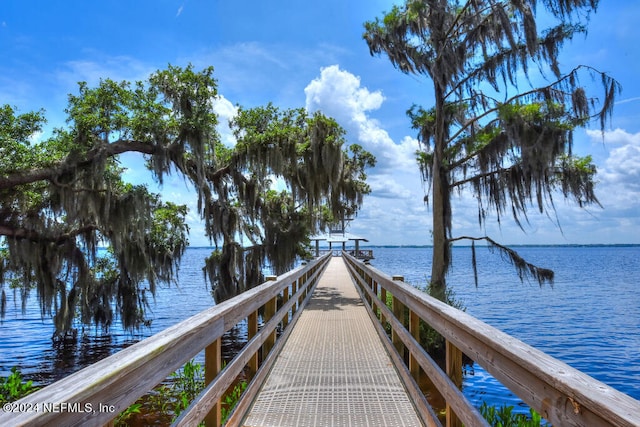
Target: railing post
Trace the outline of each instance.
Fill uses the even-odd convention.
[[[300,288],[301,283],[301,278],[298,278],[293,284],[292,292],[292,296],[296,294]],[[298,298],[292,306],[292,316],[296,313],[300,304],[300,299]]]
[[[310,272],[308,272],[304,274],[299,278],[303,281],[301,285],[303,288],[302,292],[299,299],[299,304],[300,306],[306,297],[308,290],[307,277],[309,273]]]
[[[248,340],[252,339],[258,332],[258,312],[254,311],[249,315],[247,319],[248,325]],[[250,371],[251,376],[255,375],[258,370],[259,365],[258,358],[258,352],[255,352],[251,357],[247,365]]]
[[[386,288],[382,287],[381,289],[381,293],[380,297],[383,305],[387,306],[387,292]],[[380,311],[380,321],[382,325],[386,328],[386,318],[383,313],[384,312]]]
[[[222,369],[221,338],[219,338],[205,348],[205,385],[211,383]],[[220,400],[213,405],[213,406],[205,418],[205,425],[208,427],[217,427],[221,425],[221,409]]]
[[[404,305],[397,299],[395,295],[392,295],[392,309],[395,317],[403,325],[405,324],[404,315]],[[404,360],[404,345],[402,341],[394,329],[392,329],[392,342],[397,351]],[[404,277],[400,275],[394,275],[392,278],[393,281],[403,281]]]
[[[288,286],[284,288],[283,293],[283,307],[289,300],[289,286]],[[287,326],[289,322],[289,313],[287,312],[283,318],[282,323],[283,321],[283,328]]]
[[[409,331],[413,338],[420,344],[420,319],[418,315],[411,310],[409,310]],[[412,353],[410,351],[409,356],[409,369],[411,374],[417,383],[419,384],[420,374],[420,367],[417,361]]]
[[[265,304],[264,315],[264,323],[268,322],[275,314],[277,310],[277,296],[271,299]],[[276,332],[274,329],[269,335],[263,344],[263,360],[264,360],[275,344],[276,338]],[[277,280],[277,276],[267,276],[266,279],[268,281],[273,281]]]
[[[455,385],[460,389],[462,385],[462,352],[446,339],[446,373]],[[463,427],[461,422],[448,403],[446,404],[446,427]]]
[[[372,308],[373,312],[376,316],[377,318],[378,314],[378,309],[379,303],[377,297],[378,299],[378,285],[377,281],[373,281],[372,284],[372,289],[373,293],[376,297],[377,298],[372,299]]]

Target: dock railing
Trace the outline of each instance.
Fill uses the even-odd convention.
[[[10,405],[15,411],[0,411],[0,425],[5,426],[94,426],[111,425],[114,418],[204,349],[205,355],[205,388],[176,421],[174,425],[198,425],[203,419],[207,425],[219,426],[221,422],[221,399],[240,374],[248,370],[252,379],[243,395],[255,394],[275,357],[309,298],[331,256],[326,255],[287,273],[264,283],[234,298],[206,310],[19,400]],[[248,341],[235,357],[223,368],[222,364],[221,339],[223,334],[247,319]],[[247,405],[252,399],[243,399],[238,405]],[[247,408],[236,408],[241,412]]]
[[[374,258],[373,254],[373,250],[369,249],[357,249],[359,250],[351,249],[347,249],[346,252],[357,259],[364,260],[370,260]],[[332,253],[332,256],[338,257],[342,255],[343,249],[322,249],[318,251],[319,255],[324,255],[328,253]]]
[[[446,402],[446,426],[469,426],[488,425],[479,413],[460,391],[462,379],[462,353],[475,361],[554,426],[640,426],[640,402],[499,330],[465,313],[435,299],[404,282],[400,276],[391,277],[343,252],[347,265],[368,309],[369,313],[414,399],[422,399],[417,380],[424,373]],[[446,344],[446,361],[444,370],[430,357],[419,342],[420,325],[423,321],[444,337]],[[385,329],[390,326],[392,332],[390,339]],[[387,300],[392,300],[392,309],[387,308]]]

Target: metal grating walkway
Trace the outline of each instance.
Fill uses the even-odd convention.
[[[304,310],[243,422],[245,427],[364,426],[422,426],[421,422],[352,282],[342,258],[333,258],[322,276],[308,305]]]

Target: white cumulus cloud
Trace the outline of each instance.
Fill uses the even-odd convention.
[[[604,146],[608,153],[608,157],[598,165],[596,194],[603,206],[602,213],[598,215],[600,222],[595,226],[608,230],[609,240],[624,243],[636,243],[640,241],[640,132],[630,133],[620,128],[604,132]],[[586,131],[594,144],[602,145],[603,135],[600,131]]]
[[[233,119],[238,113],[238,107],[233,104],[222,95],[219,95],[211,101],[214,112],[218,115],[218,122],[217,129],[223,144],[229,147],[235,146],[237,142],[229,126],[229,121]]]
[[[640,193],[640,132],[632,134],[620,129],[604,132],[604,141],[605,147],[609,148],[609,156],[600,167],[598,175],[602,185],[615,186],[619,187],[619,192],[629,192]],[[587,134],[591,137],[594,142],[602,143],[602,133],[598,131],[587,131]]]
[[[321,69],[319,76],[311,81],[305,88],[306,100],[306,110],[311,111],[320,111],[324,114],[335,119],[347,132],[346,138],[349,143],[358,143],[375,156],[377,160],[376,167],[367,171],[369,184],[372,190],[371,194],[365,198],[364,205],[352,227],[354,233],[363,235],[376,244],[399,244],[413,242],[425,244],[429,243],[429,234],[426,222],[428,218],[423,201],[423,191],[418,167],[415,158],[415,153],[418,148],[418,140],[407,135],[399,141],[394,141],[381,122],[371,115],[380,108],[386,99],[381,91],[369,89],[362,85],[360,78],[336,65],[332,65]]]
[[[380,108],[385,99],[381,91],[373,91],[361,86],[360,78],[340,68],[336,65],[332,65],[321,70],[320,76],[312,81],[305,89],[307,111],[321,111],[326,115],[334,118],[348,131],[348,138],[354,139],[375,155],[378,160],[377,169],[383,171],[416,167],[414,152],[418,149],[418,142],[415,138],[406,137],[399,143],[394,142],[388,133],[377,120],[371,117],[369,113]]]

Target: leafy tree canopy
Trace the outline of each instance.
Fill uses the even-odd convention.
[[[430,189],[425,199],[432,204],[434,250],[431,281],[440,296],[444,295],[445,277],[450,264],[450,245],[457,240],[484,240],[507,255],[522,277],[532,277],[541,283],[553,280],[553,272],[527,263],[514,251],[501,245],[490,237],[453,236],[451,200],[453,191],[470,191],[478,201],[478,219],[481,226],[490,218],[496,217],[499,223],[508,212],[521,227],[532,207],[543,213],[554,213],[553,195],[559,190],[565,197],[574,199],[581,206],[598,203],[594,190],[595,167],[589,158],[576,158],[572,152],[573,130],[597,119],[602,130],[612,111],[615,96],[620,90],[619,84],[609,76],[585,65],[579,65],[565,74],[560,70],[558,55],[562,45],[577,34],[586,32],[585,22],[598,5],[598,0],[405,0],[403,5],[394,7],[382,17],[366,23],[364,37],[372,54],[385,54],[401,72],[426,76],[432,83],[435,105],[431,108],[413,106],[408,112],[423,148],[418,154],[418,163]],[[602,97],[588,96],[582,81],[602,83]],[[542,15],[552,25],[545,29],[537,28]],[[544,81],[541,86],[534,85],[533,81]]]
[[[96,88],[80,82],[78,94],[69,96],[67,127],[56,129],[48,140],[35,143],[31,139],[45,125],[44,111],[21,114],[8,104],[0,108],[0,210],[2,314],[6,304],[5,285],[19,289],[25,298],[35,288],[44,316],[53,315],[58,337],[72,330],[75,321],[109,327],[118,316],[126,328],[137,327],[143,319],[149,291],[154,294],[157,284],[174,282],[180,261],[188,245],[187,209],[150,192],[145,185],[133,185],[124,181],[118,155],[134,152],[143,156],[152,177],[161,184],[169,173],[181,176],[196,188],[197,206],[215,249],[204,268],[218,302],[261,282],[261,268],[268,263],[279,273],[292,266],[297,256],[303,255],[308,236],[334,218],[357,211],[369,190],[364,169],[375,165],[375,159],[358,145],[345,148],[344,131],[335,121],[318,113],[310,114],[301,109],[284,111],[273,106],[241,110],[231,124],[239,143],[234,147],[223,146],[216,131],[217,117],[211,105],[218,95],[212,67],[200,71],[170,66],[141,82],[116,82],[105,78]],[[100,255],[98,246],[108,246],[108,255]],[[279,181],[281,191],[272,190],[274,181]]]

